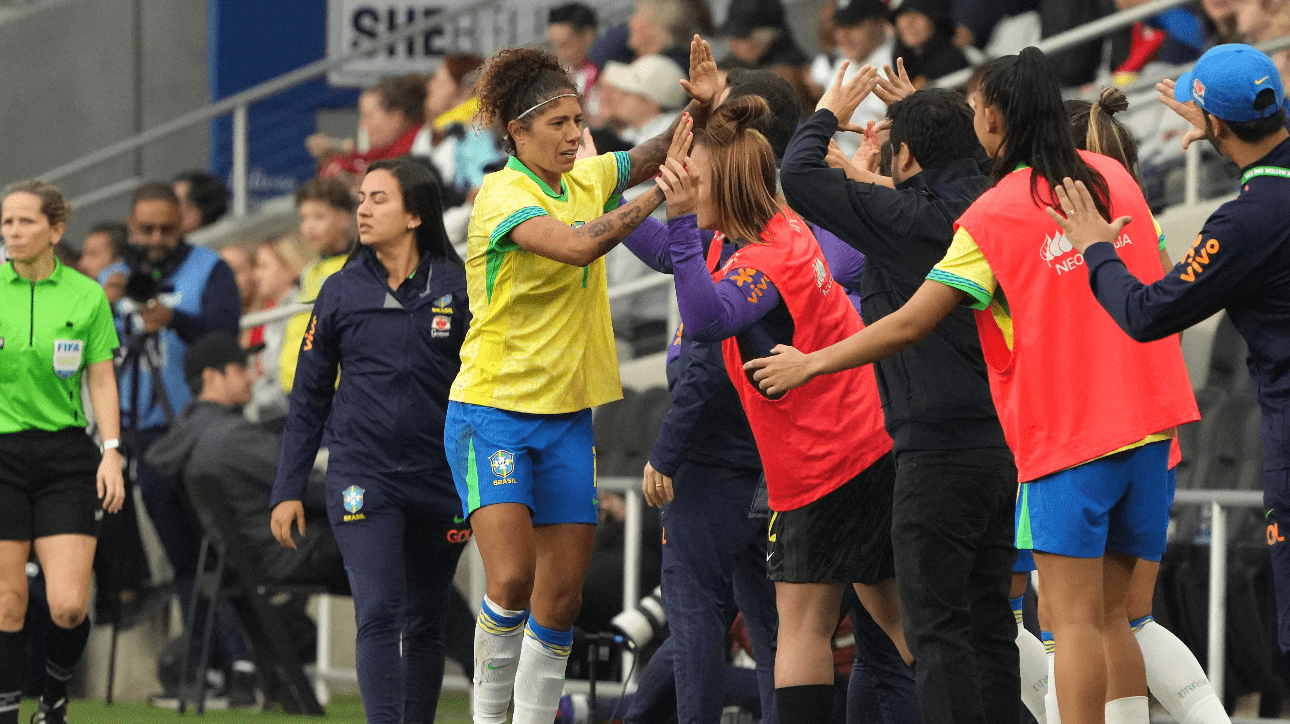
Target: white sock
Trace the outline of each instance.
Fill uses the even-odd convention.
[[[472,702],[474,724],[504,724],[518,669],[516,662],[520,657],[526,611],[513,611],[500,607],[485,596],[483,600],[475,631],[474,648],[474,676]]]
[[[1044,703],[1045,715],[1047,724],[1060,724],[1061,720],[1058,707],[1055,671],[1055,643],[1050,632],[1042,632],[1042,640],[1046,653],[1048,676],[1047,690],[1044,697]]]
[[[1045,712],[1045,700],[1048,689],[1049,674],[1047,658],[1044,644],[1020,624],[1016,640],[1020,656],[1021,696],[1023,702],[1039,724],[1047,724]]]
[[[1150,718],[1148,700],[1146,696],[1134,696],[1118,699],[1105,703],[1105,724],[1149,724]]]
[[[512,724],[551,724],[554,720],[564,688],[565,673],[572,642],[572,630],[562,632],[550,630],[540,625],[530,617],[524,633],[522,647],[515,682],[515,702]]]
[[[1192,652],[1175,635],[1148,616],[1132,623],[1144,660],[1148,685],[1151,692],[1179,724],[1230,724],[1230,719],[1206,675]]]

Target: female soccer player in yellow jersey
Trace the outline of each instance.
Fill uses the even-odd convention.
[[[672,141],[684,141],[693,127],[702,127],[720,82],[709,46],[696,35],[691,44],[690,81],[680,81],[694,99],[673,128],[630,151],[577,160],[583,110],[576,86],[553,53],[518,47],[501,51],[486,64],[477,83],[481,121],[504,132],[503,148],[512,154],[505,168],[484,178],[469,225],[466,269],[473,320],[462,349],[462,366],[451,392],[444,441],[457,487],[484,561],[488,583],[475,634],[474,722],[502,724],[513,692],[515,724],[550,724],[558,706],[598,511],[590,408],[621,397],[603,257],[665,199],[655,188],[619,208],[622,191],[654,176]]]

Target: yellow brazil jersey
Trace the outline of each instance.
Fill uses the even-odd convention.
[[[291,317],[284,333],[282,348],[279,357],[279,380],[283,390],[289,394],[292,388],[296,366],[303,339],[307,331],[307,325],[311,317],[310,312],[301,312]],[[341,269],[348,257],[346,253],[322,259],[312,264],[303,271],[300,278],[301,290],[300,301],[311,303],[315,301],[324,281],[333,274]]]
[[[477,196],[469,225],[466,267],[472,321],[461,351],[462,365],[451,391],[450,400],[518,412],[537,414],[560,414],[582,410],[622,398],[603,257],[587,267],[573,267],[520,249],[508,235],[522,221],[545,215],[576,228],[615,208],[631,174],[628,155],[621,152],[580,160],[569,173],[562,175],[560,192],[554,191],[513,156],[503,170],[487,175]]]
[[[1013,325],[1004,291],[998,284],[995,276],[984,255],[965,227],[959,227],[944,258],[934,266],[927,278],[959,290],[968,296],[968,305],[975,310],[989,310],[1007,345],[1011,349],[1013,345]],[[1138,442],[1105,454],[1109,455],[1150,443],[1173,438],[1176,430],[1170,429],[1149,436]],[[1161,251],[1165,249],[1165,239],[1160,226],[1153,218]]]

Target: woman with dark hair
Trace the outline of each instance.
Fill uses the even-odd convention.
[[[1046,210],[1060,201],[1054,188],[1070,177],[1092,190],[1099,213],[1109,219],[1113,210],[1134,220],[1118,223],[1116,244],[1126,265],[1140,278],[1154,280],[1163,276],[1151,215],[1133,177],[1115,160],[1076,149],[1055,76],[1041,51],[1031,48],[987,63],[973,100],[975,132],[993,161],[990,186],[957,222],[951,249],[904,307],[844,342],[807,355],[786,346],[747,366],[767,393],[785,392],[817,376],[871,362],[918,342],[956,305],[965,302],[977,310],[977,324],[996,406],[1022,482],[1016,515],[1017,548],[1033,550],[1046,598],[1045,611],[1057,645],[1057,692],[1065,722],[1138,722],[1147,720],[1146,682],[1141,654],[1128,623],[1126,600],[1135,564],[1142,558],[1158,560],[1164,550],[1173,477],[1169,466],[1175,427],[1199,418],[1177,337],[1140,345],[1124,335],[1097,303],[1081,270],[1083,261]]]
[[[741,96],[719,106],[688,157],[686,144],[674,144],[658,183],[667,198],[669,242],[679,305],[686,333],[699,342],[721,341],[725,365],[757,442],[772,510],[767,557],[767,573],[775,584],[780,626],[775,664],[775,694],[778,722],[791,724],[828,720],[833,696],[831,641],[845,585],[853,585],[861,603],[894,643],[907,663],[911,660],[900,625],[891,537],[894,468],[872,367],[856,369],[788,396],[764,396],[741,367],[745,360],[766,354],[776,344],[792,343],[814,350],[841,341],[864,326],[844,290],[831,279],[821,248],[806,223],[777,200],[775,158],[767,138],[751,126],[770,112],[765,99],[757,96]],[[699,229],[717,229],[705,265]],[[723,265],[719,261],[724,243],[736,249]]]
[[[87,616],[94,558],[103,512],[118,512],[125,498],[119,440],[119,399],[112,357],[119,344],[110,306],[99,285],[58,261],[53,250],[64,234],[71,209],[59,189],[45,182],[28,181],[10,185],[0,196],[0,228],[10,260],[0,267],[0,505],[6,513],[0,523],[0,724],[16,724],[29,670],[24,621],[28,603],[27,566],[33,552],[43,570],[50,625],[44,629],[45,677],[39,704],[31,719],[34,724],[65,724],[68,705],[67,684],[85,649],[91,626]],[[101,450],[86,433],[87,420],[82,403],[82,379],[86,382],[103,445]]]
[[[1159,558],[1143,557],[1137,561],[1130,580],[1125,607],[1131,628],[1142,652],[1148,688],[1176,721],[1194,724],[1230,724],[1230,719],[1213,687],[1192,651],[1170,631],[1154,621],[1152,614],[1154,592],[1160,565]],[[1097,102],[1068,100],[1064,102],[1078,149],[1114,158],[1142,185],[1137,173],[1137,145],[1130,132],[1113,115],[1128,109],[1128,100],[1118,88],[1104,88]],[[1046,707],[1053,721],[1059,721],[1052,652],[1048,658]],[[1173,266],[1165,249],[1165,240],[1159,224],[1153,219],[1162,267],[1167,273]],[[1019,559],[1015,571],[1030,571],[1035,569],[1033,558],[1027,550]],[[1019,596],[1024,592],[1025,580],[1014,581],[1013,592]],[[1043,636],[1046,642],[1052,642],[1051,632],[1045,631]],[[1046,623],[1041,597],[1041,626]],[[1014,607],[1020,609],[1019,600]]]
[[[303,495],[320,443],[329,449],[325,505],[353,590],[357,622],[357,668],[367,721],[375,723],[432,722],[437,708],[444,667],[444,622],[456,565],[471,531],[463,519],[444,453],[442,433],[450,385],[460,366],[459,352],[469,323],[464,268],[443,230],[439,191],[429,170],[410,159],[374,161],[361,182],[357,212],[359,243],[345,266],[322,284],[300,351],[271,502],[273,535],[287,548],[295,549],[291,526],[305,532]]]
[[[896,41],[891,60],[894,67],[896,60],[902,60],[905,68],[915,87],[920,88],[941,77],[970,66],[966,56],[953,42],[955,27],[950,15],[949,3],[942,0],[903,0],[892,13],[891,18],[896,30]]]
[[[474,722],[502,724],[512,697],[516,724],[549,724],[556,714],[598,516],[595,463],[590,408],[621,398],[603,256],[626,237],[664,198],[656,188],[619,207],[622,191],[653,176],[667,153],[671,129],[629,151],[577,159],[584,108],[574,82],[555,55],[530,48],[505,48],[487,62],[477,83],[482,124],[503,133],[503,149],[512,154],[504,169],[487,176],[476,198],[468,233],[467,271],[473,321],[462,350],[462,369],[453,385],[444,440],[465,515],[470,517],[488,578],[475,635]],[[717,72],[707,44],[695,36],[691,45],[690,80],[681,82],[695,99],[678,123],[686,134],[717,92]]]
[[[306,146],[319,162],[318,176],[356,181],[363,176],[368,165],[377,160],[397,158],[409,154],[417,133],[424,121],[424,109],[427,78],[422,75],[415,74],[389,78],[363,92],[359,98],[359,126],[367,135],[369,148],[365,151],[358,151],[349,140],[340,143],[322,134],[315,134],[306,139]]]

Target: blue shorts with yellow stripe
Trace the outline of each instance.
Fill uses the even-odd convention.
[[[1016,508],[1016,548],[1083,558],[1096,558],[1108,553],[1123,554],[1158,562],[1166,548],[1169,517],[1175,486],[1174,471],[1169,468],[1170,440],[1164,440],[1130,449],[1022,484]]]
[[[520,503],[530,508],[533,525],[568,523],[597,523],[598,515],[595,457],[591,410],[553,415],[528,414],[450,401],[445,422],[445,449],[466,517],[482,507],[500,503]]]

